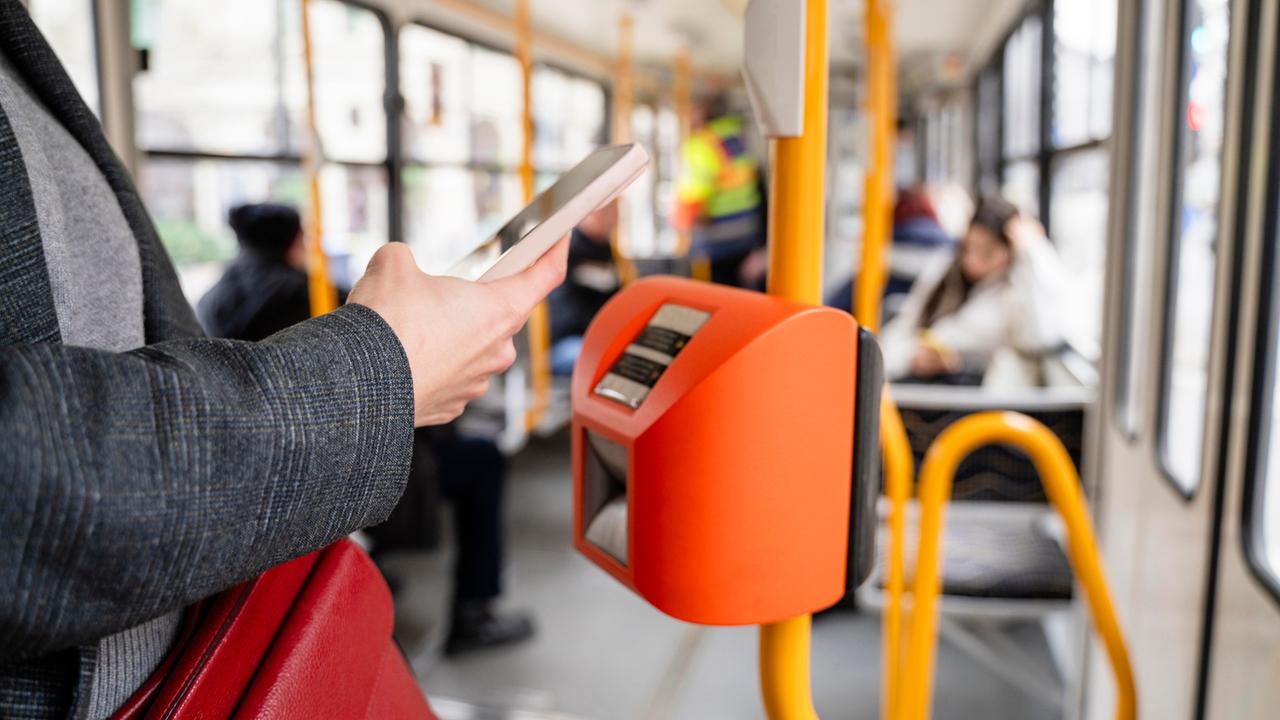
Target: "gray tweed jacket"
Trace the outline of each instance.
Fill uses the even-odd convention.
[[[387,517],[403,490],[411,453],[413,408],[410,371],[401,344],[376,312],[351,305],[254,344],[204,338],[178,285],[175,272],[131,181],[60,65],[18,0],[0,0],[0,46],[34,91],[86,150],[111,185],[137,240],[143,279],[146,348],[119,354],[61,345],[29,180],[9,122],[0,110],[0,717],[42,717],[66,714],[93,673],[94,640],[173,611]]]

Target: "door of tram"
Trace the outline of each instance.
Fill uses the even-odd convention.
[[[1109,234],[1102,403],[1094,424],[1095,453],[1091,459],[1099,528],[1122,625],[1126,628],[1136,676],[1140,717],[1189,718],[1195,716],[1214,535],[1214,510],[1230,356],[1228,330],[1233,290],[1235,188],[1242,126],[1242,38],[1249,0],[1143,0],[1120,4],[1116,82],[1117,128],[1113,150],[1112,205]],[[1112,707],[1111,686],[1102,656],[1090,652],[1083,717],[1105,718]]]
[[[1241,237],[1244,255],[1239,282],[1239,311],[1231,411],[1230,439],[1225,454],[1221,516],[1214,589],[1209,605],[1209,635],[1205,673],[1205,718],[1273,718],[1280,703],[1280,612],[1280,398],[1277,356],[1280,345],[1280,290],[1274,286],[1280,264],[1280,120],[1274,113],[1280,84],[1280,10],[1274,2],[1254,3],[1257,53],[1250,58],[1256,70],[1253,130],[1246,148],[1253,159],[1246,184],[1248,212],[1244,215]]]

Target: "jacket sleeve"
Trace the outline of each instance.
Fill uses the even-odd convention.
[[[311,320],[257,343],[197,338],[170,341],[119,354],[54,344],[14,345],[0,351],[0,658],[32,656],[90,641],[177,609],[387,517],[403,490],[412,450],[413,388],[406,355],[390,327],[373,311],[357,304]]]

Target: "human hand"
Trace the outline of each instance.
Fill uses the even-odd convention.
[[[1006,233],[1010,240],[1012,247],[1015,251],[1020,250],[1035,242],[1047,241],[1047,235],[1043,225],[1036,219],[1024,214],[1020,214],[1007,222]]]
[[[460,415],[468,402],[486,394],[491,376],[507,370],[517,358],[512,339],[541,300],[565,279],[569,240],[565,237],[529,268],[513,276],[485,283],[428,275],[419,270],[408,247],[402,243],[387,243],[372,256],[366,272],[348,296],[348,302],[365,305],[379,314],[389,324],[406,351],[412,376],[416,427],[447,423]]]
[[[911,375],[922,378],[930,378],[954,372],[958,369],[955,357],[950,357],[939,348],[931,344],[921,342],[911,360]]]

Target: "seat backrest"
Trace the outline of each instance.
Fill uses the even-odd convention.
[[[972,413],[989,410],[1014,410],[1028,415],[1046,425],[1063,442],[1076,466],[1080,467],[1083,452],[1085,411],[1093,399],[1093,390],[1077,387],[1014,390],[996,390],[984,388],[925,385],[894,384],[893,397],[899,408],[917,467],[922,463],[925,454],[939,433],[954,422]],[[1043,488],[1030,461],[1020,452],[1005,447],[989,446],[975,451],[961,463],[955,474],[952,501],[990,501],[1047,503]]]

